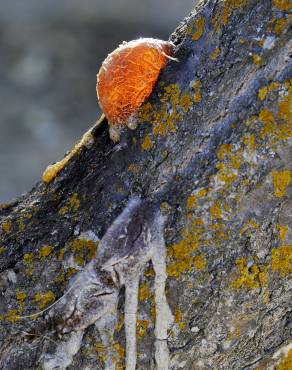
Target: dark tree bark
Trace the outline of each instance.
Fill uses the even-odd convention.
[[[18,316],[32,314],[47,307],[63,294],[70,278],[93,257],[98,246],[97,237],[101,238],[109,226],[125,207],[129,198],[134,195],[157,202],[168,217],[165,233],[168,267],[167,298],[176,320],[168,339],[171,369],[287,369],[291,367],[289,300],[289,276],[291,272],[292,194],[291,57],[291,45],[289,27],[291,4],[288,0],[232,0],[220,1],[210,0],[199,4],[192,14],[184,20],[170,37],[176,46],[176,61],[170,61],[162,72],[152,97],[141,107],[138,130],[124,133],[120,145],[113,144],[109,139],[107,125],[93,131],[93,140],[79,150],[64,169],[48,185],[40,181],[32,190],[15,201],[0,208],[0,369],[41,369],[41,355],[55,349],[61,342],[43,315],[21,320]],[[151,262],[141,280],[138,319],[138,369],[153,369],[154,312],[152,267]],[[100,335],[94,326],[90,326],[83,337],[80,351],[75,356],[69,369],[102,369],[104,349],[100,343]],[[125,340],[123,322],[124,294],[121,290],[119,302],[119,318],[111,345],[115,351],[116,369],[123,369]]]

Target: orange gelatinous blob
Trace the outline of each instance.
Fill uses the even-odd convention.
[[[126,125],[130,118],[150,95],[158,78],[160,71],[166,64],[168,60],[173,54],[173,44],[165,41],[148,38],[143,38],[123,43],[105,59],[97,76],[97,94],[99,99],[99,103],[110,125]]]

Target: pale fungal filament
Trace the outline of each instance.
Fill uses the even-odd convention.
[[[79,351],[85,329],[94,323],[101,334],[104,347],[108,346],[114,334],[117,317],[117,307],[120,288],[125,287],[125,305],[126,363],[126,370],[135,370],[137,361],[136,330],[138,302],[139,279],[150,260],[152,262],[155,273],[154,283],[156,316],[155,329],[155,358],[157,370],[167,370],[169,366],[169,353],[167,343],[168,330],[174,321],[165,293],[165,285],[167,277],[166,268],[166,251],[164,239],[164,225],[166,220],[157,206],[135,197],[128,204],[124,211],[118,216],[100,241],[96,257],[84,269],[75,276],[68,291],[49,312],[49,316],[58,331],[66,335],[53,354],[47,354],[42,358],[44,370],[53,370],[57,363],[62,369],[68,367],[73,360],[73,356]],[[112,359],[113,353],[109,350],[105,355],[105,370],[114,370],[114,365]]]

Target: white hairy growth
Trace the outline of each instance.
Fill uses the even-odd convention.
[[[58,332],[66,335],[53,354],[47,354],[42,360],[44,370],[59,369],[65,369],[72,363],[73,357],[78,351],[80,347],[84,331],[90,324],[95,324],[98,329],[104,346],[109,348],[110,338],[113,338],[117,309],[118,294],[123,285],[125,289],[125,310],[126,358],[126,370],[135,370],[137,358],[136,341],[136,329],[138,302],[139,279],[148,262],[152,261],[155,274],[155,302],[156,312],[155,335],[156,339],[155,348],[155,358],[157,370],[168,370],[169,354],[167,343],[167,331],[173,322],[173,318],[165,294],[165,283],[167,278],[166,267],[166,254],[164,238],[164,228],[165,220],[158,207],[149,202],[134,197],[128,204],[124,211],[118,216],[102,238],[95,259],[74,277],[64,295],[49,312],[50,319]],[[114,370],[113,355],[110,349],[106,352],[105,370]]]

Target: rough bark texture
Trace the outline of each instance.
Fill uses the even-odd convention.
[[[168,259],[167,297],[176,320],[167,341],[171,352],[171,369],[291,369],[289,301],[289,276],[291,272],[292,174],[291,84],[289,25],[291,4],[288,0],[234,0],[219,1],[211,0],[201,3],[189,17],[185,19],[170,38],[176,45],[177,62],[171,61],[163,71],[151,99],[141,108],[139,129],[124,134],[118,146],[109,141],[107,126],[103,126],[94,136],[93,142],[82,149],[52,183],[46,185],[40,182],[27,194],[0,209],[0,369],[38,369],[40,356],[57,346],[60,339],[54,334],[43,316],[19,320],[18,315],[30,314],[46,307],[63,294],[70,276],[92,258],[98,245],[97,237],[101,238],[111,223],[124,208],[130,196],[134,194],[159,202],[168,219],[165,231]],[[138,369],[153,369],[154,312],[152,268],[150,264],[141,281],[138,320]],[[81,347],[69,369],[103,369],[103,353],[97,329],[92,325],[84,336]],[[120,292],[119,318],[112,344],[116,352],[116,369],[123,369],[124,357],[123,292]]]

